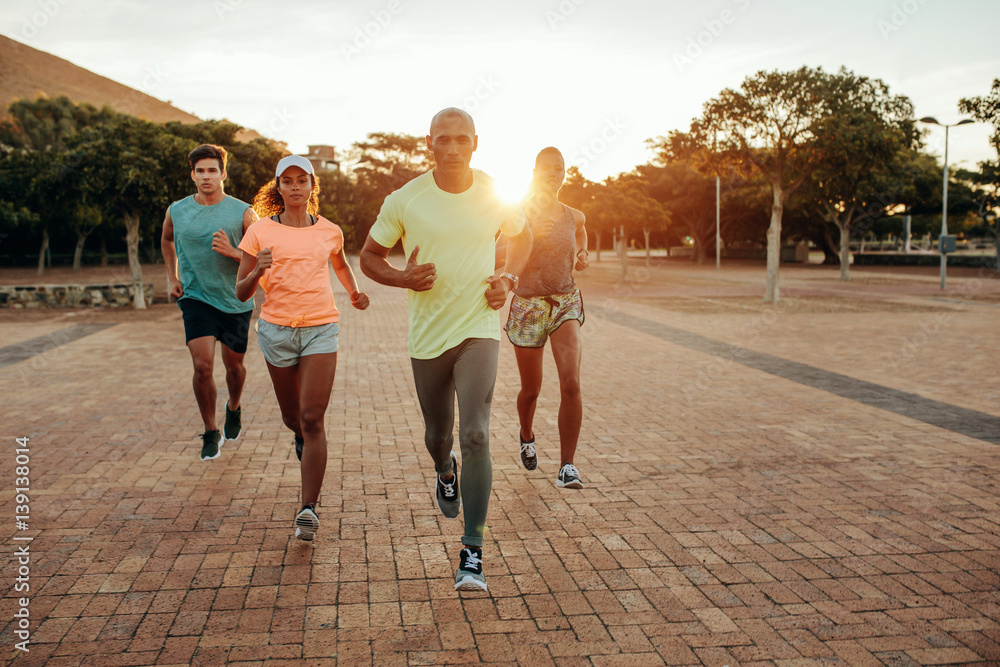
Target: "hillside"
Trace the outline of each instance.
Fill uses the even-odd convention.
[[[99,108],[107,104],[116,110],[154,122],[176,121],[187,124],[201,122],[201,119],[147,94],[92,72],[61,58],[0,35],[0,116],[6,115],[6,111],[12,102],[19,99],[35,99],[41,96],[52,98],[64,96],[77,103],[89,103]],[[237,136],[245,142],[262,136],[255,131],[247,129]]]

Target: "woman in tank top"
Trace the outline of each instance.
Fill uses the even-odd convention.
[[[538,463],[533,420],[541,387],[545,344],[550,339],[558,373],[561,393],[558,420],[561,463],[555,483],[562,488],[582,488],[583,484],[574,462],[582,420],[582,402],[580,388],[581,341],[580,330],[584,317],[582,298],[573,278],[573,270],[584,270],[589,264],[584,214],[559,202],[558,193],[566,176],[563,157],[558,149],[550,147],[542,150],[536,158],[532,184],[532,194],[524,206],[534,239],[529,262],[518,279],[505,330],[514,347],[521,381],[517,402],[521,461],[526,469],[534,470]]]

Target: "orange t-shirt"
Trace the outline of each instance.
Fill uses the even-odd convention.
[[[316,223],[308,227],[290,227],[279,223],[270,218],[263,218],[249,226],[239,245],[240,249],[255,257],[264,247],[272,251],[272,263],[258,282],[266,294],[260,317],[271,324],[294,327],[315,326],[339,321],[339,312],[335,306],[328,266],[331,258],[343,249],[343,234],[339,226],[320,216]]]

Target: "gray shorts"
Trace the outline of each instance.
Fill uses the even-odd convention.
[[[273,324],[262,319],[258,319],[255,328],[257,332],[259,345],[267,362],[276,367],[288,367],[296,365],[300,357],[317,354],[334,353],[338,352],[339,334],[339,323],[333,323],[304,327],[292,327]]]

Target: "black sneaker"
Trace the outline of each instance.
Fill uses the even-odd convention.
[[[534,437],[531,441],[525,441],[522,436],[519,428],[520,452],[521,461],[525,469],[534,471],[537,467],[537,456]]]
[[[564,488],[569,488],[580,489],[584,486],[580,478],[579,470],[572,464],[568,463],[564,463],[557,477],[557,487]]]
[[[454,454],[451,454],[452,464],[452,478],[450,482],[445,482],[441,479],[440,474],[435,474],[435,496],[437,504],[443,515],[449,518],[454,518],[458,516],[461,501],[459,487],[459,470],[457,460]]]
[[[471,546],[464,546],[460,553],[459,564],[455,579],[455,590],[466,591],[487,591],[487,586],[482,568],[482,548]]]
[[[295,537],[304,541],[313,541],[316,533],[319,527],[319,520],[313,505],[309,504],[302,508],[296,517],[295,522],[296,528]]]
[[[222,436],[219,430],[207,431],[202,435],[203,445],[201,453],[201,460],[212,460],[220,457],[220,449]]]
[[[235,440],[241,435],[241,408],[237,408],[234,412],[228,408],[228,400],[225,407],[226,414],[223,432],[226,440]]]
[[[296,455],[299,461],[301,461],[304,444],[304,439],[298,436],[294,436],[294,447]]]

